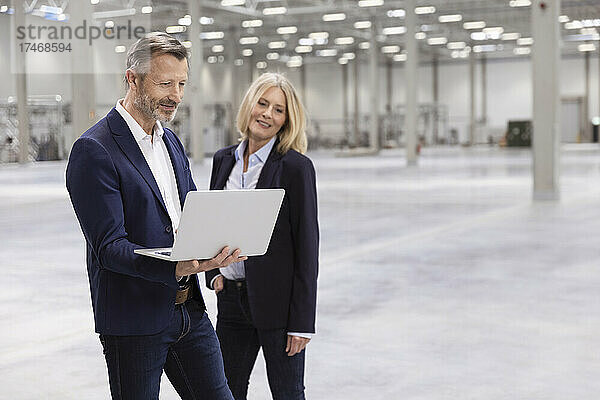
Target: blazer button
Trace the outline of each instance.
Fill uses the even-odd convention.
[[[165,230],[167,233],[171,233],[172,229],[172,228],[171,226],[167,226],[166,225]]]

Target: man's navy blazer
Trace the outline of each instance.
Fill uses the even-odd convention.
[[[315,170],[309,158],[293,150],[283,155],[276,150],[278,142],[277,140],[262,169],[256,188],[283,188],[286,192],[266,255],[250,257],[244,262],[250,310],[254,325],[258,328],[265,329],[283,328],[290,332],[315,333],[315,327],[319,240]],[[236,162],[235,145],[220,150],[214,155],[210,185],[210,190],[223,189]],[[216,269],[206,273],[206,282],[209,289],[211,280],[220,272]],[[237,227],[233,229],[244,229],[244,227]]]
[[[127,124],[114,107],[107,115],[82,135],[74,144],[70,155],[66,173],[66,183],[72,203],[86,241],[87,251],[87,265],[96,329],[97,333],[113,335],[146,335],[161,332],[169,323],[173,313],[178,285],[175,276],[176,263],[134,254],[134,250],[140,248],[171,247],[174,239],[171,222],[157,184],[147,163]],[[191,174],[188,160],[181,143],[173,132],[165,128],[163,139],[170,156],[177,183],[179,197],[182,207],[188,191],[196,190]],[[202,300],[196,275],[193,275],[194,296]]]

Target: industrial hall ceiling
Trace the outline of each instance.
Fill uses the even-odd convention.
[[[240,66],[245,61],[256,63],[264,68],[268,64],[286,63],[290,67],[316,63],[345,63],[366,58],[372,45],[370,39],[373,34],[381,62],[401,63],[406,60],[405,41],[408,34],[405,27],[406,1],[386,0],[199,0],[201,15],[192,17],[189,8],[191,1],[181,0],[152,1],[144,0],[76,0],[90,1],[93,23],[107,28],[126,19],[144,18],[149,21],[150,29],[170,32],[191,48],[190,26],[195,18],[200,22],[204,57],[210,63],[234,61]],[[533,49],[531,29],[531,8],[535,5],[529,0],[416,0],[417,29],[414,33],[419,43],[420,60],[426,62],[434,60],[458,61],[473,57],[502,58],[529,57]],[[600,45],[600,0],[562,0],[559,21],[562,37],[561,50],[563,55],[576,55],[598,52]],[[22,2],[29,12],[44,18],[54,18],[58,23],[69,19],[69,1],[39,1],[31,0]],[[13,10],[3,4],[8,0],[0,0],[0,12],[9,13]],[[122,51],[123,46],[116,46],[116,52]]]

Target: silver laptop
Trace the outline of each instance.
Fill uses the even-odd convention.
[[[226,246],[230,246],[230,253],[239,248],[242,256],[254,256],[266,254],[277,218],[285,193],[285,189],[255,189],[253,190],[231,190],[197,191],[189,192],[186,198],[175,240],[172,248],[136,249],[134,253],[171,261],[176,261],[213,258]]]

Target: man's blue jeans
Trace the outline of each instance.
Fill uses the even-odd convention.
[[[233,399],[226,380],[219,344],[212,325],[200,303],[193,299],[181,305],[176,305],[170,325],[163,331],[155,335],[141,336],[119,336],[99,335],[103,347],[107,365],[112,398],[118,400],[153,400],[159,398],[160,381],[163,369],[179,395],[182,399],[229,400]]]
[[[218,305],[217,332],[221,346],[227,379],[235,400],[246,400],[250,376],[261,346],[266,363],[267,375],[270,389],[274,400],[304,400],[304,376],[305,350],[289,358],[285,350],[287,339],[287,333],[285,329],[256,329],[252,323],[248,302],[247,291],[244,284],[228,281],[224,289],[217,294]]]

